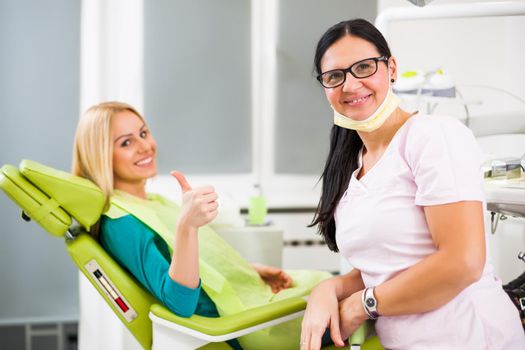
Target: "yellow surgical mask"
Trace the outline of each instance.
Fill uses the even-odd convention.
[[[390,87],[384,100],[372,115],[364,120],[354,120],[349,116],[345,116],[339,113],[332,107],[334,111],[334,124],[344,128],[349,129],[366,132],[371,132],[378,129],[395,110],[398,106],[400,102],[399,98],[393,93],[391,87]]]

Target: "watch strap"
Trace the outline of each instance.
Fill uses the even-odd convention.
[[[364,292],[362,294],[362,302],[365,312],[369,317],[371,319],[376,319],[380,316],[378,312],[377,311],[377,301],[374,294],[375,287],[371,288],[365,288]]]

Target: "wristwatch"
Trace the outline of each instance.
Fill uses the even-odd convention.
[[[377,311],[377,301],[375,298],[374,293],[374,289],[376,288],[366,288],[363,293],[363,306],[365,310],[365,311],[370,318],[375,320],[376,319],[380,316],[378,312]]]

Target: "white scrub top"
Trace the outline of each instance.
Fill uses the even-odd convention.
[[[417,115],[410,118],[397,132],[380,159],[361,179],[357,179],[363,159],[360,153],[359,167],[352,175],[347,189],[339,203],[335,213],[337,246],[352,266],[360,270],[365,286],[369,287],[378,285],[393,277],[436,251],[422,207],[464,201],[483,201],[482,153],[471,131],[454,118],[425,115]],[[525,349],[525,336],[519,320],[517,311],[501,287],[501,282],[494,277],[492,267],[487,258],[482,279],[467,288],[451,301],[439,309],[422,314],[379,318],[376,329],[384,347],[390,349],[499,349],[502,344],[508,349]],[[488,343],[496,345],[487,347]]]

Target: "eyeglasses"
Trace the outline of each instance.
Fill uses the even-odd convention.
[[[357,79],[361,79],[369,77],[376,73],[378,68],[378,61],[388,61],[388,57],[382,56],[381,57],[364,59],[353,64],[349,67],[345,69],[338,69],[325,72],[317,76],[317,80],[320,82],[323,87],[328,88],[333,88],[337,87],[341,85],[346,81],[346,76],[348,72]]]

